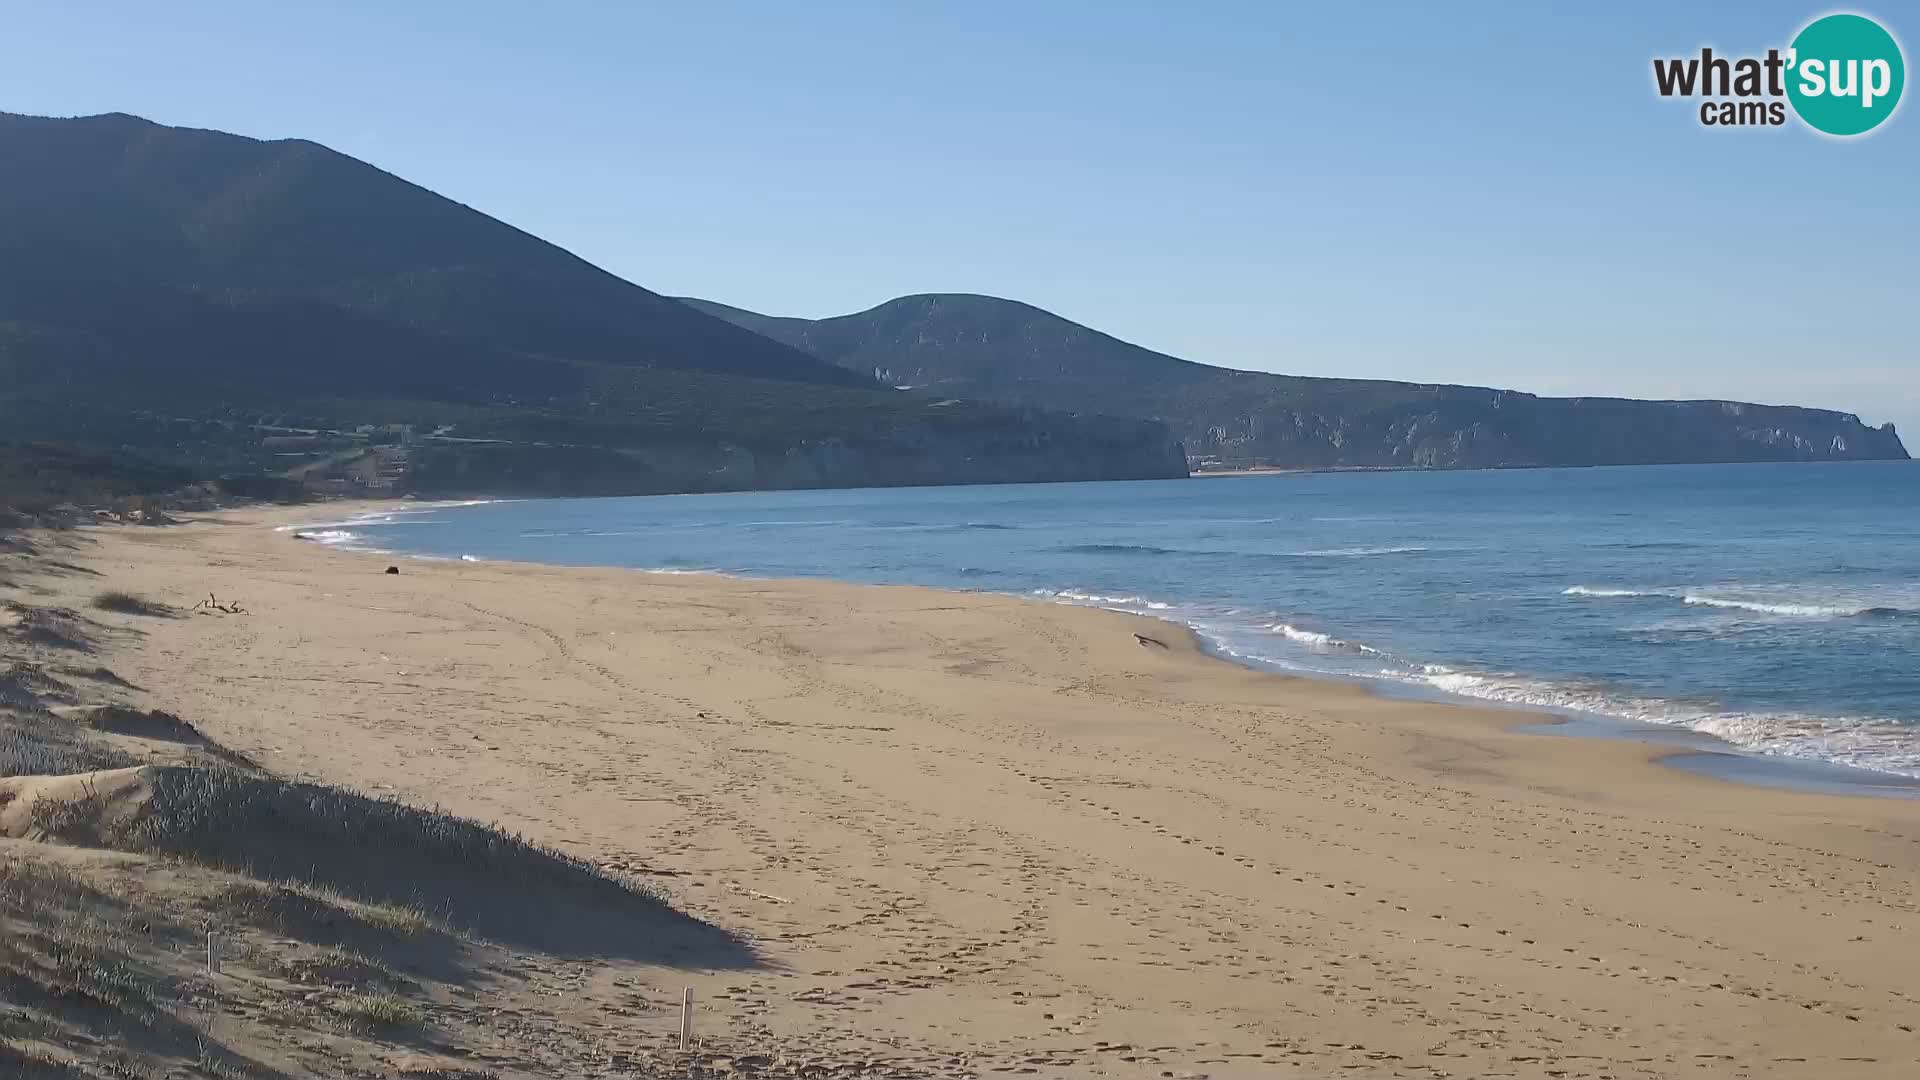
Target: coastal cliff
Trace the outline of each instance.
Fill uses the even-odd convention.
[[[1388,467],[1459,468],[1908,459],[1907,451],[1891,424],[1871,428],[1854,415],[1827,410],[1723,401],[1651,401],[1613,398],[1547,398],[1518,392],[1464,387],[1382,383],[1341,386],[1342,381],[1235,373],[1222,387],[1199,387],[1171,401],[1166,415],[1196,454],[1303,467]]]
[[[1464,468],[1763,461],[1904,460],[1908,454],[1891,424],[1871,428],[1854,415],[1827,410],[1723,401],[1648,401],[1611,398],[1549,398],[1515,391],[1453,385],[1294,376],[1213,367],[1144,349],[1023,303],[978,295],[938,294],[902,297],[857,314],[817,320],[767,316],[707,301],[689,300],[690,305],[817,357],[917,392],[1165,421],[1198,463],[1223,466]]]

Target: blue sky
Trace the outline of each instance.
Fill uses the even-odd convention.
[[[776,314],[831,316],[914,291],[973,291],[1021,299],[1147,346],[1210,363],[1299,373],[1475,383],[1554,393],[1729,397],[1835,407],[1898,423],[1920,452],[1919,116],[1910,103],[1876,134],[1847,142],[1800,128],[1713,130],[1651,88],[1651,57],[1782,48],[1820,4],[1513,5],[1044,2],[816,3],[557,4],[340,2],[296,12],[291,5],[12,3],[0,10],[0,109],[59,116],[125,110],[167,123],[320,141],[488,212],[659,292],[698,295]],[[1887,3],[1850,9],[1880,18],[1914,52],[1920,9]]]

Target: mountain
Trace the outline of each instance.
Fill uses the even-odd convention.
[[[638,492],[746,487],[1127,478],[1185,475],[1184,459],[1163,425],[1000,405],[938,402],[908,395],[618,278],[545,241],[317,143],[168,127],[120,114],[57,120],[0,113],[0,423],[13,438],[165,450],[208,467],[313,465],[285,447],[297,437],[335,478],[380,443],[363,429],[399,432],[398,445],[352,479],[434,492],[507,487],[522,493]]]
[[[549,243],[345,155],[303,140],[259,141],[217,132],[170,128],[120,114],[66,120],[0,115],[0,242],[8,266],[46,276],[112,279],[177,290],[232,306],[263,301],[325,305],[412,329],[489,343],[502,351],[626,366],[669,368],[845,385],[864,382],[826,364],[796,363],[791,353],[612,275]]]
[[[1244,372],[1205,365],[1144,349],[1023,303],[967,293],[901,297],[856,314],[817,320],[768,316],[704,300],[685,301],[701,310],[855,372],[932,394],[1164,420],[1193,455],[1229,464],[1301,467],[1485,467],[1907,458],[1892,424],[1870,428],[1853,415],[1824,410],[1723,401],[1645,401],[1610,398],[1551,398],[1488,388]]]

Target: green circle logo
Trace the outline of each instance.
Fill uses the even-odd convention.
[[[1794,38],[1789,52],[1787,96],[1799,117],[1814,129],[1834,136],[1852,136],[1871,131],[1896,110],[1904,85],[1904,60],[1898,42],[1874,20],[1855,14],[1832,14],[1811,22]]]

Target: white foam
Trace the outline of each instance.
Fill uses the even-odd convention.
[[[1171,610],[1170,604],[1135,595],[1123,595],[1117,596],[1089,593],[1074,589],[1055,590],[1039,589],[1032,594],[1052,598],[1061,602],[1102,606],[1137,607],[1155,611]]]
[[[1628,589],[1603,587],[1591,587],[1583,585],[1575,585],[1563,590],[1562,595],[1602,598],[1648,597],[1664,595],[1660,593]]]
[[[1916,746],[1913,727],[1891,719],[1812,715],[1788,712],[1722,710],[1709,705],[1631,695],[1600,684],[1534,678],[1509,672],[1463,670],[1443,664],[1405,662],[1382,650],[1284,622],[1251,626],[1192,624],[1220,655],[1246,663],[1319,676],[1373,679],[1454,697],[1552,713],[1608,717],[1618,721],[1682,728],[1716,737],[1736,747],[1761,754],[1824,761],[1892,774],[1920,777],[1920,746]],[[1256,630],[1284,639],[1298,649],[1262,645]]]
[[[1490,676],[1457,671],[1423,672],[1410,681],[1422,682],[1436,689],[1449,693],[1520,704],[1549,704],[1543,700],[1534,700],[1532,696],[1501,685]]]
[[[313,531],[303,532],[299,531],[293,532],[296,538],[328,545],[341,545],[350,544],[362,538],[361,534],[345,529],[318,529]]]
[[[1806,617],[1849,617],[1866,613],[1868,608],[1785,603],[1774,603],[1691,594],[1680,596],[1682,602],[1689,605],[1749,611],[1766,614]]]
[[[1330,647],[1338,641],[1330,635],[1325,633],[1300,629],[1289,624],[1275,624],[1270,629],[1293,641],[1316,647]]]
[[[1562,595],[1595,598],[1656,598],[1674,600],[1686,605],[1788,617],[1813,618],[1843,618],[1906,610],[1891,604],[1881,605],[1862,603],[1814,603],[1720,595],[1676,589],[1641,590],[1599,586],[1575,585],[1562,590]]]
[[[1890,719],[1807,715],[1787,712],[1734,712],[1689,705],[1683,702],[1618,695],[1596,686],[1538,680],[1511,674],[1436,671],[1429,665],[1418,675],[1382,669],[1382,678],[1423,685],[1447,694],[1557,712],[1583,713],[1654,725],[1683,728],[1710,735],[1742,749],[1769,755],[1834,762],[1881,772],[1920,777],[1920,750],[1914,747],[1911,727]]]

